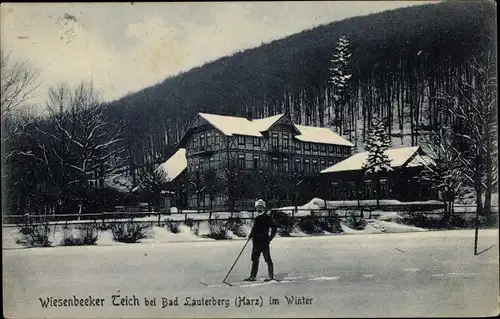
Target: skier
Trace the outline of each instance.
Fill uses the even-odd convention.
[[[262,253],[267,264],[269,277],[266,281],[274,280],[273,264],[270,253],[270,243],[275,237],[277,230],[277,226],[269,215],[267,213],[265,200],[260,199],[255,202],[255,207],[259,215],[255,219],[252,229],[249,236],[252,240],[252,252],[251,257],[252,263],[251,276],[243,281],[255,281],[258,271],[260,255]],[[271,228],[271,234],[268,233]]]

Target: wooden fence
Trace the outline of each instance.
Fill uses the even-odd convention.
[[[187,223],[190,221],[211,221],[215,219],[225,220],[236,217],[246,221],[252,219],[256,216],[256,211],[247,211],[235,213],[216,211],[204,212],[186,211],[181,213],[149,212],[125,211],[119,212],[108,212],[76,215],[74,214],[59,214],[55,215],[35,214],[13,215],[3,215],[3,227],[15,227],[28,225],[45,223],[65,225],[70,224],[86,224],[90,222],[100,223],[104,226],[110,223],[121,223],[126,222],[132,219],[137,222],[150,223],[154,223],[160,226],[167,220],[177,221]],[[372,207],[362,207],[361,211],[358,206],[345,206],[327,209],[276,209],[276,211],[284,212],[294,218],[302,218],[309,215],[318,216],[332,216],[335,214],[341,218],[354,217],[377,218],[382,211],[376,210]],[[396,207],[397,205],[391,205],[391,211],[404,213],[405,212],[423,213],[427,215],[441,215],[443,207],[437,207],[433,205],[425,207],[421,206],[412,208],[407,205],[400,205],[402,207]],[[471,210],[476,206],[460,206],[464,212],[454,213],[458,215],[465,214],[473,214],[476,212]],[[498,206],[493,207],[494,214],[498,213]]]

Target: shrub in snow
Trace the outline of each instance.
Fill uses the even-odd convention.
[[[362,230],[366,227],[367,223],[365,219],[357,216],[356,213],[350,213],[348,217],[346,219],[346,226],[347,226],[352,229],[357,230]]]
[[[432,215],[429,215],[425,212],[410,211],[401,213],[401,219],[403,224],[423,228],[434,229],[447,228],[446,224],[443,219],[437,216],[434,219]]]
[[[317,234],[322,233],[322,229],[320,225],[320,217],[308,215],[303,217],[299,218],[298,222],[298,226],[300,230],[307,234]]]
[[[97,223],[91,223],[82,225],[75,229],[71,229],[67,226],[63,228],[63,238],[61,244],[65,246],[73,246],[92,245],[96,245],[99,235],[99,227]]]
[[[165,224],[168,230],[173,233],[176,234],[180,232],[180,222],[178,221],[170,220],[172,219],[167,219],[165,222]]]
[[[190,227],[190,229],[194,234],[198,236],[199,234],[200,226],[200,222],[196,222],[192,219],[191,218],[187,218],[184,222],[185,225],[189,227]]]
[[[115,241],[126,243],[135,243],[139,241],[137,240],[148,238],[150,232],[152,228],[152,223],[143,223],[135,222],[131,219],[130,221],[122,223],[113,223],[111,226],[111,230]]]
[[[278,228],[278,233],[280,236],[287,237],[291,236],[291,232],[292,232],[296,222],[296,220],[286,213],[282,211],[273,211],[272,210],[271,215]]]
[[[28,247],[50,247],[52,243],[49,239],[49,236],[51,232],[51,228],[48,222],[44,222],[43,224],[37,225],[32,225],[32,224],[25,226],[21,227],[19,231],[21,237],[15,243]]]
[[[208,237],[216,240],[220,240],[229,239],[227,235],[228,226],[228,222],[224,220],[222,220],[217,217],[216,217],[209,222],[209,234],[206,236]]]
[[[194,224],[194,220],[190,218],[187,218],[184,222],[184,224],[192,229],[192,228]]]
[[[235,214],[233,217],[229,217],[227,223],[227,228],[233,232],[236,236],[241,237],[246,237],[246,233],[244,231],[242,227],[244,225],[244,221],[240,216],[239,214]]]
[[[318,224],[321,229],[328,232],[333,233],[341,233],[342,229],[340,223],[340,219],[338,215],[337,214],[333,214],[330,216],[322,216],[318,217]]]

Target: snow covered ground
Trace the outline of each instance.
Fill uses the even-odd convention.
[[[139,243],[167,243],[180,242],[203,241],[214,241],[206,236],[211,232],[207,221],[196,222],[192,228],[179,221],[179,233],[173,233],[166,227],[159,227],[154,224],[147,233],[148,238],[139,240]],[[398,233],[420,231],[427,231],[426,229],[398,224],[394,222],[371,219],[367,219],[368,225],[362,230],[356,230],[349,228],[344,222],[340,222],[344,235],[369,234],[394,233]],[[20,236],[18,227],[3,227],[2,232],[2,247],[5,249],[16,249],[25,248],[19,242]],[[53,225],[50,230],[49,239],[52,247],[63,246],[64,230],[64,225]],[[98,239],[96,245],[100,246],[121,245],[126,245],[126,244],[115,241],[111,230],[100,230]],[[240,228],[239,236],[230,230],[227,230],[227,238],[231,240],[247,238],[251,230],[252,221],[246,221]],[[310,236],[297,227],[294,227],[290,233],[291,237],[303,237]],[[77,225],[69,225],[69,232],[77,233],[76,229]],[[322,235],[338,235],[324,231]],[[278,233],[276,237],[281,237]]]
[[[498,299],[498,245],[477,256],[472,253],[474,231],[458,231],[400,233],[387,235],[365,234],[358,236],[329,236],[298,238],[276,238],[271,247],[276,272],[286,279],[282,283],[253,283],[237,287],[219,285],[243,246],[244,241],[203,241],[171,244],[149,243],[113,246],[63,247],[59,248],[10,250],[3,250],[3,304],[5,317],[54,318],[125,317],[129,318],[230,317],[380,317],[415,316],[497,316],[499,310]],[[236,282],[249,275],[251,246],[248,245],[229,277],[229,282]],[[94,300],[92,306],[61,306],[44,308],[41,301],[53,298],[83,299],[90,297]],[[483,250],[498,243],[498,230],[480,230],[479,249]],[[191,306],[193,300],[203,299],[219,305]],[[261,260],[259,277],[266,277],[265,263]],[[306,301],[301,304],[287,303],[293,297]],[[164,306],[166,300],[177,300],[178,305]],[[156,301],[154,305],[146,306],[146,299]],[[124,305],[135,298],[138,305]],[[200,284],[200,280],[215,286],[206,287]]]
[[[207,236],[210,232],[207,219],[227,219],[232,215],[228,213],[195,213],[191,210],[187,216],[195,226],[190,227],[185,224],[186,214],[160,215],[160,223],[162,227],[158,227],[158,215],[153,215],[133,219],[138,222],[150,223],[152,227],[148,234],[148,238],[140,240],[141,243],[161,243],[203,241],[214,241]],[[382,234],[389,233],[424,232],[428,229],[405,225],[404,226],[400,211],[371,211],[371,219],[369,213],[365,213],[366,226],[360,230],[350,228],[345,218],[350,215],[351,211],[340,212],[342,235]],[[245,239],[250,232],[252,221],[252,212],[244,211],[233,214],[233,217],[243,218],[243,225],[236,234],[229,230],[225,233],[228,239]],[[2,247],[6,249],[24,248],[18,243],[19,231],[17,227],[3,227],[2,236]],[[302,217],[310,215],[315,210],[325,208],[325,201],[319,198],[314,198],[309,203],[298,207],[298,211],[294,213],[294,217]],[[49,238],[53,246],[62,246],[64,222],[58,222],[51,226],[51,232]],[[99,231],[98,246],[122,245],[124,244],[114,241],[111,230]],[[337,208],[343,206],[358,206],[358,201],[327,201],[327,208]],[[474,217],[473,210],[456,204],[455,209],[456,213],[470,213],[459,215],[470,219]],[[180,232],[174,234],[167,229],[166,222],[174,222],[179,226]],[[290,234],[293,237],[299,237],[310,236],[297,227],[294,227]],[[396,200],[382,200],[381,205],[398,205],[411,203],[402,203]],[[82,221],[68,221],[67,225],[71,228],[79,227],[75,223],[82,223]],[[410,204],[439,204],[438,200],[426,202],[415,202]],[[294,207],[284,207],[277,209],[286,211],[290,214]],[[362,201],[362,205],[373,205],[376,201]],[[441,218],[440,214],[425,215],[429,218]],[[115,219],[106,221],[126,221],[129,219]],[[324,231],[322,235],[337,235]],[[355,216],[360,216],[358,211]]]

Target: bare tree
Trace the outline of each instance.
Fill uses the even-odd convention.
[[[429,159],[426,163],[425,168],[417,178],[422,182],[430,184],[440,193],[445,204],[445,209],[443,219],[444,222],[448,220],[454,209],[454,201],[463,195],[466,183],[461,172],[461,163],[453,150],[453,137],[454,133],[445,127],[441,126],[434,131],[426,140],[426,144],[428,147],[427,155]]]
[[[476,197],[476,207],[478,215],[484,215],[489,223],[491,216],[491,195],[497,185],[497,167],[496,158],[498,145],[497,136],[497,130],[496,69],[496,64],[492,54],[489,52],[472,59],[467,65],[469,72],[467,76],[463,75],[457,89],[457,94],[453,95],[440,94],[439,98],[446,100],[445,106],[454,125],[449,127],[454,133],[457,140],[452,150],[461,163],[461,173],[474,188]],[[485,194],[484,208],[482,198]]]
[[[147,162],[141,169],[138,178],[139,185],[139,189],[144,192],[148,195],[148,209],[150,212],[153,208],[157,209],[158,208],[162,190],[166,190],[166,186],[170,181],[167,172],[157,169],[157,165],[151,162]]]
[[[49,114],[47,119],[34,124],[34,129],[29,134],[33,144],[32,149],[22,154],[34,158],[45,167],[48,178],[53,186],[57,188],[59,195],[63,196],[71,194],[72,198],[78,197],[78,214],[81,214],[87,191],[92,188],[103,187],[103,182],[106,176],[119,172],[124,168],[122,140],[122,133],[125,123],[119,122],[109,123],[105,113],[106,107],[92,83],[82,83],[72,90],[68,85],[63,83],[49,90],[49,99],[46,104]]]
[[[225,190],[224,194],[227,200],[230,212],[233,212],[235,208],[235,201],[237,190],[237,186],[241,176],[243,175],[243,169],[234,161],[230,161],[219,171],[218,178],[221,187]]]
[[[38,86],[39,70],[32,68],[28,61],[22,60],[12,61],[10,55],[3,52],[2,51],[0,64],[1,70],[1,118],[3,122],[6,115],[10,113],[13,109],[17,108],[28,101],[29,97]]]

